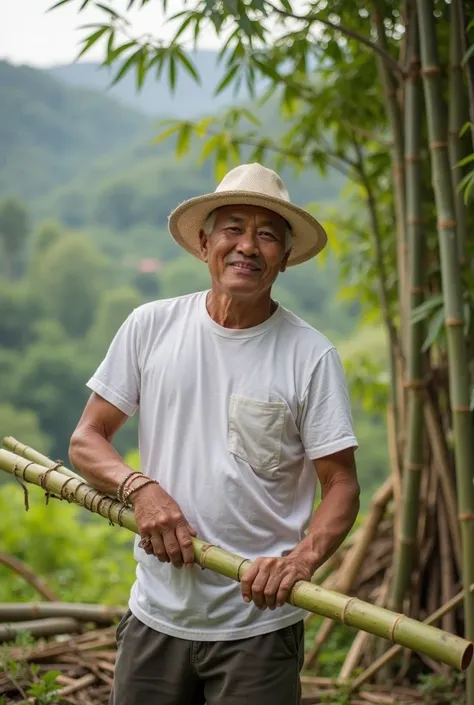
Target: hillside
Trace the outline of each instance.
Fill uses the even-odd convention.
[[[118,84],[110,87],[111,71],[109,67],[101,67],[99,63],[87,62],[56,66],[49,69],[49,74],[68,85],[90,88],[119,100],[122,104],[155,116],[166,113],[181,118],[192,118],[202,114],[216,111],[225,106],[235,102],[234,89],[229,87],[216,97],[215,89],[224,73],[223,68],[217,65],[217,51],[198,50],[191,55],[202,81],[199,85],[180,65],[177,70],[177,91],[173,94],[168,85],[166,79],[158,80],[152,74],[148,75],[140,92],[137,91],[134,73],[126,74]],[[244,100],[248,97],[244,86],[237,95],[237,100]]]
[[[11,194],[30,199],[42,197],[56,185],[64,183],[89,164],[91,160],[110,153],[133,140],[148,127],[148,119],[138,112],[123,106],[111,98],[87,89],[79,88],[72,90],[45,72],[25,66],[17,67],[0,60],[0,103],[2,107],[0,126],[0,196]]]

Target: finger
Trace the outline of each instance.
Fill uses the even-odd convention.
[[[259,564],[256,560],[251,566],[247,568],[240,580],[241,584],[241,593],[243,597],[244,602],[250,603],[252,599],[252,586],[253,582],[257,575],[259,571]]]
[[[154,551],[153,546],[150,540],[146,541],[141,540],[138,545],[138,547],[142,549],[146,554],[150,555],[154,555]]]
[[[166,552],[173,566],[178,568],[182,567],[183,563],[183,558],[179,542],[176,536],[174,529],[168,529],[162,533],[162,535]]]
[[[281,581],[279,587],[276,597],[276,605],[279,607],[284,605],[290,593],[291,589],[296,582],[295,575],[292,571],[291,573],[284,576]]]
[[[175,531],[179,544],[184,565],[191,568],[194,564],[194,552],[192,540],[187,522],[183,522],[178,524]]]
[[[267,581],[264,591],[264,597],[266,605],[269,609],[274,610],[276,606],[277,602],[277,595],[282,579],[281,569],[278,573],[272,572],[269,574]]]
[[[151,543],[152,549],[151,553],[157,557],[160,562],[170,562],[161,534],[155,532],[151,538]],[[148,553],[150,551],[145,551]]]
[[[197,535],[197,532],[190,524],[186,522],[187,528],[190,534],[194,537],[198,536]]]

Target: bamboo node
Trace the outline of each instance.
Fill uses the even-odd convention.
[[[469,406],[462,406],[458,407],[453,407],[452,410],[453,412],[462,413],[470,413],[471,410]]]
[[[416,287],[414,286],[409,289],[410,294],[424,294],[424,288],[422,287]]]
[[[114,525],[111,515],[111,511],[113,508],[113,502],[111,499],[110,502],[107,513],[107,517],[109,521],[109,525],[111,526],[115,526]],[[86,498],[88,494],[89,493],[86,493]]]
[[[358,598],[352,597],[345,604],[342,611],[341,616],[341,620],[343,624],[347,625],[346,618],[346,613],[351,603],[355,601]]]
[[[405,158],[405,160],[407,164],[411,164],[418,163],[422,161],[421,157],[420,157],[413,155],[406,155]],[[407,222],[409,222],[408,219]]]
[[[474,514],[472,513],[462,513],[458,515],[459,522],[460,521],[470,521],[474,520]]]
[[[415,545],[416,543],[416,539],[414,538],[409,537],[401,536],[399,540],[400,543],[406,545]]]
[[[426,382],[423,380],[414,380],[406,379],[408,380],[404,380],[403,385],[404,389],[409,389],[420,390],[425,388]]]
[[[433,75],[438,75],[442,72],[441,71],[440,67],[436,65],[427,65],[420,69],[421,76],[426,75],[426,76]]]
[[[463,327],[464,323],[463,319],[459,318],[453,317],[448,316],[445,321],[445,325],[448,327]]]
[[[393,622],[393,623],[389,630],[389,634],[388,637],[390,641],[394,642],[395,632],[399,622],[403,619],[403,614],[402,616],[401,614],[397,616]]]
[[[199,562],[202,570],[206,569],[205,563],[206,555],[209,550],[215,547],[214,546],[213,544],[207,544],[202,548],[201,553],[201,558]],[[238,577],[240,582],[240,576],[239,574],[240,568],[244,561],[242,561],[242,562],[238,569]]]
[[[419,224],[425,224],[429,222],[429,218],[419,217],[409,217],[406,221],[408,225]]]
[[[118,524],[122,527],[123,526],[122,519],[122,515],[123,513],[127,508],[125,504],[119,509],[117,520]]]
[[[439,220],[438,223],[438,228],[441,229],[450,228],[454,228],[457,226],[457,222],[458,221],[450,219],[452,220],[443,220],[445,221]]]
[[[423,471],[424,467],[425,467],[424,464],[416,463],[407,463],[407,467],[406,465],[407,470],[411,471],[415,471],[419,472]]]
[[[445,141],[432,141],[434,142],[430,142],[429,146],[430,150],[439,150],[444,149],[448,147],[448,143]]]

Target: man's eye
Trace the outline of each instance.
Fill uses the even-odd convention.
[[[235,233],[239,233],[241,229],[236,226],[230,226],[226,229],[230,232]]]
[[[266,231],[262,231],[260,234],[263,236],[268,237],[274,239],[276,239],[274,234],[270,232]]]

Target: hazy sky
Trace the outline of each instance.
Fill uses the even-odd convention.
[[[73,61],[77,54],[83,32],[78,29],[80,25],[103,20],[105,13],[87,8],[81,13],[76,12],[80,4],[77,0],[48,13],[47,10],[54,4],[56,0],[0,0],[0,57],[16,64],[24,63],[35,66],[44,67]],[[130,11],[128,16],[133,22],[133,31],[139,34],[147,32],[163,38],[170,37],[173,33],[172,27],[166,28],[163,24],[163,17],[160,11],[161,2],[156,0],[140,10]],[[215,36],[209,35],[205,41],[200,42],[201,47],[217,47],[218,42]],[[102,58],[102,52],[98,48],[89,50],[84,58],[88,60]],[[109,4],[119,11],[126,7],[126,0],[108,0]],[[172,0],[168,3],[177,13],[183,6],[182,0]]]

